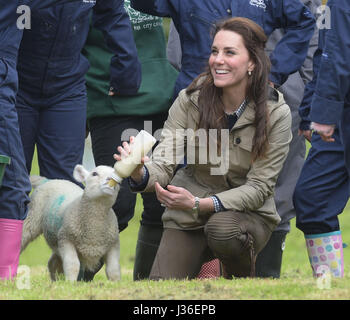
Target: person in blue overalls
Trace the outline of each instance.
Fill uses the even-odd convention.
[[[285,34],[270,57],[272,66],[270,81],[277,87],[283,84],[289,75],[299,70],[306,57],[309,43],[315,29],[315,20],[309,9],[298,0],[225,0],[221,1],[205,0],[131,0],[131,6],[139,11],[158,16],[171,17],[176,28],[179,33],[182,51],[182,68],[176,83],[174,97],[176,98],[180,90],[187,87],[197,75],[204,70],[211,50],[210,28],[219,20],[231,16],[240,16],[249,18],[262,26],[266,35],[270,35],[275,29],[284,28]]]
[[[38,1],[20,0],[6,1],[8,0],[0,0],[0,89],[0,154],[11,158],[11,164],[6,167],[2,183],[0,187],[0,279],[9,279],[14,277],[17,272],[21,241],[23,219],[26,217],[29,200],[28,194],[31,189],[29,178],[25,166],[23,150],[19,131],[17,114],[15,107],[16,94],[18,85],[17,80],[16,64],[18,51],[23,32],[22,25],[17,23],[21,16],[16,11],[23,12],[21,8],[27,10],[27,15],[30,14],[30,10],[39,7],[46,7],[53,4],[68,1],[42,0]]]
[[[314,276],[318,276],[328,271],[335,277],[344,277],[343,246],[338,216],[346,206],[349,196],[349,174],[350,132],[348,124],[350,120],[350,35],[344,30],[350,30],[350,3],[346,0],[330,1],[326,4],[330,9],[331,16],[326,18],[331,21],[330,28],[321,29],[319,33],[319,48],[314,55],[314,78],[308,85],[305,90],[303,103],[300,107],[300,115],[303,119],[300,129],[302,134],[311,141],[312,145],[295,189],[293,199],[297,214],[297,227],[304,233],[310,262]],[[311,136],[311,129],[315,130]]]
[[[270,56],[272,66],[269,81],[277,88],[284,84],[289,76],[301,69],[308,52],[310,40],[314,33],[315,27],[315,20],[309,9],[300,0],[225,0],[221,1],[207,0],[202,1],[194,0],[183,1],[179,0],[131,0],[131,5],[137,10],[154,15],[171,17],[179,34],[182,52],[181,67],[180,73],[175,86],[174,97],[176,98],[180,90],[188,86],[197,75],[204,71],[211,49],[210,29],[218,20],[230,16],[241,16],[249,18],[262,26],[268,37],[277,29],[283,29],[282,34],[274,47]],[[282,222],[286,223],[273,233],[270,240],[266,246],[266,250],[262,251],[257,258],[256,275],[262,277],[280,277],[283,245],[286,234],[289,229],[289,221],[293,216],[292,204],[281,198],[280,205],[288,208],[283,208],[288,218]],[[301,169],[303,154],[299,158],[296,170]],[[305,148],[299,152],[305,152]]]
[[[23,221],[27,214],[27,206],[29,202],[28,195],[31,189],[19,128],[17,112],[15,106],[18,86],[17,65],[18,51],[21,41],[23,33],[23,29],[18,21],[21,17],[22,9],[27,9],[27,14],[35,14],[36,10],[46,8],[55,4],[61,4],[71,2],[81,2],[81,0],[17,0],[10,1],[4,0],[0,0],[0,93],[0,154],[11,158],[11,164],[6,167],[4,176],[0,190],[0,279],[8,279],[16,277],[21,243]],[[104,0],[103,3],[106,7],[106,11],[115,7],[119,2],[111,0]],[[43,50],[49,44],[45,42],[42,48]],[[87,11],[83,14],[87,15]],[[27,7],[20,7],[23,5]]]
[[[89,12],[92,12],[93,25],[104,33],[106,43],[115,55],[111,62],[111,82],[112,92],[121,95],[135,94],[140,86],[141,78],[141,67],[138,59],[129,17],[124,8],[124,2],[120,0],[106,1],[99,0],[93,1],[64,4],[33,12],[31,29],[25,30],[19,51],[18,62],[19,88],[16,105],[27,169],[30,173],[35,144],[37,148],[40,174],[48,178],[64,179],[75,181],[72,175],[75,165],[81,163],[84,150],[86,127],[86,96],[85,75],[89,67],[89,62],[81,53],[89,31]],[[109,88],[105,88],[106,96]]]

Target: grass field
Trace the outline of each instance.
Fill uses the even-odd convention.
[[[330,289],[320,289],[317,280],[312,277],[311,270],[308,260],[303,235],[295,226],[295,219],[292,220],[292,229],[287,238],[283,260],[281,279],[235,279],[231,281],[223,279],[211,280],[171,281],[146,281],[132,282],[132,273],[140,214],[142,207],[141,198],[138,199],[135,215],[127,229],[121,233],[121,254],[122,280],[116,284],[107,280],[103,268],[96,276],[92,283],[69,283],[62,279],[56,282],[50,281],[46,265],[50,255],[50,251],[43,238],[39,238],[29,245],[20,258],[20,271],[16,281],[0,282],[0,299],[21,299],[32,300],[63,299],[74,300],[99,299],[136,300],[142,299],[153,300],[193,300],[222,300],[245,299],[253,300],[258,299],[306,300],[333,299],[350,299],[350,258],[349,249],[344,249],[345,263],[345,277],[341,279],[331,279]],[[340,217],[344,243],[350,243],[350,205]],[[34,164],[33,171],[37,174],[37,169]]]
[[[154,282],[150,281],[132,282],[132,274],[138,228],[142,206],[141,199],[139,196],[134,218],[126,230],[121,233],[121,254],[122,280],[114,284],[107,280],[103,268],[96,276],[92,283],[70,283],[62,279],[55,282],[50,281],[46,265],[50,255],[50,251],[42,236],[29,245],[20,258],[20,265],[18,277],[15,281],[0,281],[0,300],[99,300],[103,299],[120,300],[245,300],[346,300],[350,299],[350,247],[344,250],[345,270],[345,275],[343,279],[332,279],[328,289],[321,289],[317,280],[313,278],[307,255],[303,234],[295,226],[295,219],[292,220],[292,228],[290,233],[287,237],[285,251],[283,257],[281,279],[235,279],[231,281],[220,278],[215,280],[167,281]],[[339,218],[344,242],[350,244],[350,204]],[[38,173],[36,159],[34,159],[33,173]],[[166,20],[165,26],[166,32],[170,23]]]
[[[20,258],[20,265],[26,265],[30,267],[30,288],[20,290],[15,282],[0,283],[0,299],[129,299],[133,300],[146,299],[179,299],[183,300],[192,299],[230,299],[281,299],[285,300],[302,299],[350,299],[350,273],[348,268],[350,261],[347,248],[344,252],[345,258],[345,279],[332,279],[330,289],[319,289],[316,281],[311,275],[311,270],[308,261],[302,233],[293,227],[291,232],[288,236],[283,259],[281,279],[235,279],[231,281],[223,279],[213,280],[169,281],[154,282],[150,281],[132,282],[132,272],[139,220],[140,205],[137,207],[138,214],[127,229],[121,233],[121,254],[122,280],[116,284],[107,280],[103,269],[99,272],[92,283],[78,283],[72,284],[60,279],[55,283],[50,281],[46,266],[50,253],[43,239],[39,238],[29,246]],[[343,231],[344,242],[350,243],[350,225],[349,208],[341,217],[341,223]]]

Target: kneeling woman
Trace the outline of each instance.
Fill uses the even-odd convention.
[[[182,90],[170,110],[162,132],[160,142],[153,152],[152,161],[147,162],[147,157],[134,171],[129,180],[133,191],[156,191],[158,199],[166,208],[163,215],[164,233],[150,274],[150,279],[191,279],[196,277],[203,263],[217,256],[222,263],[224,276],[228,278],[254,276],[256,256],[264,246],[280,219],[276,211],[273,195],[276,181],[287,154],[292,135],[290,110],[280,93],[268,86],[269,60],[264,51],[266,37],[262,29],[248,18],[231,18],[222,22],[216,27],[208,71],[202,74],[186,89]],[[128,156],[133,139],[118,148],[120,155],[113,155],[117,161]],[[178,166],[185,157],[186,165]]]

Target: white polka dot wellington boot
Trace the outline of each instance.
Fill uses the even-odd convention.
[[[311,266],[313,270],[313,274],[316,278],[322,276],[325,272],[329,272],[335,277],[343,277],[344,273],[343,246],[341,233],[339,230],[334,232],[319,234],[305,235],[306,244],[309,258]]]

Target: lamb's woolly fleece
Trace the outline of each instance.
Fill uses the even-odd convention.
[[[74,176],[76,180],[87,185],[84,190],[72,182],[64,180],[51,180],[37,176],[31,177],[32,184],[35,189],[31,197],[28,216],[24,222],[22,244],[22,250],[39,235],[43,233],[46,240],[53,252],[48,265],[52,280],[56,280],[56,272],[63,272],[68,280],[77,280],[80,269],[95,270],[103,257],[106,264],[107,277],[111,280],[120,280],[119,253],[119,240],[118,223],[115,213],[111,208],[115,202],[119,189],[119,185],[112,189],[107,185],[114,170],[110,167],[100,166],[89,172],[81,165],[77,165],[74,170]]]

